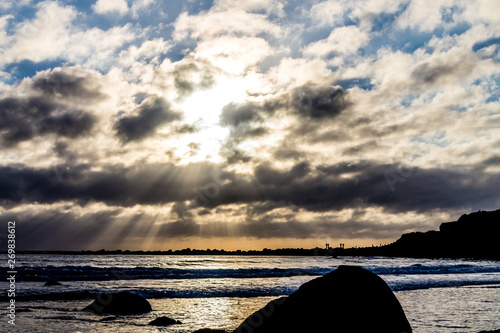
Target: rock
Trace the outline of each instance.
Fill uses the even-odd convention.
[[[113,316],[109,316],[111,317],[106,317],[99,320],[101,321],[113,321],[117,319],[117,317]]]
[[[352,333],[380,332],[389,333],[410,333],[412,330],[401,306],[393,293],[384,281],[375,274],[360,267],[352,266],[340,266],[338,269],[304,284],[295,292],[288,297],[283,297],[272,301],[263,308],[249,316],[233,333],[307,332]]]
[[[148,325],[163,326],[167,326],[175,324],[183,324],[179,321],[175,320],[168,317],[159,317],[149,323]]]
[[[201,329],[197,330],[194,332],[192,333],[228,333],[224,330],[217,329],[213,329],[203,328],[205,329]]]
[[[104,294],[98,297],[93,303],[81,310],[100,314],[102,313],[117,314],[130,314],[145,313],[152,310],[150,303],[143,297],[139,295],[127,292],[114,293]]]
[[[57,281],[53,280],[47,280],[45,284],[43,285],[46,286],[55,286],[60,285],[62,284]]]
[[[420,257],[439,258],[443,257],[458,258],[468,258],[500,260],[500,253],[498,250],[498,235],[500,232],[500,210],[494,211],[480,211],[462,215],[457,221],[453,222],[442,223],[439,228],[439,231],[415,232],[402,235],[400,239],[382,249],[386,253],[380,253],[376,255]]]

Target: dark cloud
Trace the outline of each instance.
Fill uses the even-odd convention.
[[[21,166],[0,168],[0,199],[3,204],[13,206],[23,203],[51,203],[61,201],[74,201],[81,204],[96,201],[110,205],[129,206],[144,204],[164,204],[170,202],[192,201],[194,205],[209,208],[230,204],[275,203],[282,206],[297,207],[311,211],[337,211],[347,208],[380,207],[389,212],[424,212],[436,209],[455,209],[462,208],[479,209],[494,208],[500,204],[497,191],[500,186],[500,175],[476,172],[440,169],[408,169],[396,164],[378,164],[366,161],[357,163],[319,166],[315,169],[305,162],[297,164],[288,170],[281,171],[268,164],[262,164],[256,167],[254,176],[223,172],[215,165],[203,163],[180,166],[169,164],[156,164],[131,167],[115,166],[102,167],[102,171],[91,170],[89,166],[71,169],[62,182],[52,169],[35,169]]]
[[[187,237],[191,236],[212,237],[307,238],[328,236],[350,238],[395,238],[408,229],[423,227],[420,222],[387,224],[383,221],[370,220],[362,211],[368,207],[382,208],[384,212],[397,213],[415,212],[423,213],[435,210],[463,210],[492,209],[500,205],[500,200],[497,193],[500,186],[500,176],[471,170],[426,169],[413,169],[395,164],[378,164],[372,160],[312,167],[306,162],[299,163],[286,170],[279,170],[270,164],[257,165],[253,176],[224,172],[216,165],[204,163],[179,166],[168,164],[155,164],[130,167],[118,166],[103,166],[99,172],[89,165],[73,167],[61,180],[52,169],[35,169],[20,165],[0,167],[0,203],[6,210],[21,204],[49,204],[59,202],[85,204],[98,201],[108,205],[126,206],[174,204],[172,213],[177,214],[178,221],[162,224],[157,237]],[[117,244],[133,233],[138,237],[147,236],[150,226],[157,218],[144,213],[127,217],[122,214],[120,209],[104,209],[99,213],[76,214],[71,208],[47,211],[41,206],[15,214],[5,210],[1,219],[22,221],[23,244],[50,248],[50,242],[64,235],[69,242],[61,242],[61,247],[73,248],[90,240],[109,227],[120,231],[120,238],[111,239],[109,244]],[[230,213],[247,214],[246,222],[197,223],[194,219],[196,211],[200,215],[208,214],[215,207],[215,213],[224,214]],[[294,214],[297,210],[328,213],[308,222],[297,221]],[[345,222],[335,220],[335,212],[353,207],[358,212]],[[275,208],[289,207],[289,214],[273,213]],[[484,161],[484,166],[493,165],[498,162],[496,156]],[[238,212],[227,204],[246,204]],[[81,240],[71,242],[80,233]]]
[[[432,62],[426,62],[422,63],[415,68],[411,74],[412,78],[416,80],[417,85],[421,83],[430,85],[435,84],[444,83],[449,80],[457,80],[470,74],[476,66],[477,59],[467,55],[462,55],[450,59],[439,59]]]
[[[235,103],[231,103],[223,107],[220,118],[223,125],[237,126],[243,123],[260,120],[259,114],[260,106],[254,103],[239,104]]]
[[[305,157],[305,153],[295,148],[293,148],[286,144],[284,144],[276,148],[273,152],[273,157],[274,157],[279,160],[284,160],[291,159],[295,160],[302,159]]]
[[[246,163],[252,160],[254,156],[251,156],[239,148],[238,149],[238,144],[248,139],[255,138],[267,134],[269,131],[264,127],[253,127],[246,125],[242,125],[240,126],[231,128],[230,135],[228,139],[225,143],[221,148],[219,154],[226,159],[226,164]]]
[[[254,102],[249,102],[241,104],[231,103],[224,107],[221,116],[221,123],[227,125],[236,127],[242,124],[257,121],[262,121],[265,114],[267,116],[275,114],[277,110],[284,110],[288,113],[295,114],[308,119],[319,120],[329,118],[333,118],[352,105],[347,93],[341,87],[327,86],[320,86],[308,84],[296,88],[287,93],[277,96],[271,97],[260,103]]]
[[[212,67],[209,63],[199,60],[195,61],[187,56],[184,62],[176,65],[174,69],[170,74],[174,79],[174,85],[180,97],[184,97],[192,93],[197,89],[206,89],[212,87],[215,81],[213,74],[214,69]]]
[[[310,172],[310,168],[308,162],[303,162],[296,165],[290,170],[285,172],[281,172],[272,168],[269,164],[262,164],[256,167],[255,172],[255,176],[257,181],[262,184],[269,185],[283,185],[292,183],[292,182],[305,176]]]
[[[4,145],[11,146],[23,141],[26,141],[40,135],[53,134],[64,137],[75,138],[89,132],[95,123],[95,117],[88,112],[71,108],[54,102],[44,97],[28,97],[24,98],[16,97],[8,97],[0,100],[0,136]]]
[[[123,142],[138,141],[143,139],[155,133],[157,128],[161,125],[181,119],[181,114],[172,110],[170,105],[165,99],[155,96],[150,96],[143,101],[140,106],[135,109],[130,115],[123,116],[117,120],[114,126],[118,136]]]
[[[307,138],[308,142],[315,144],[319,143],[336,142],[347,140],[350,138],[350,134],[344,130],[330,130],[322,132],[317,132],[311,131],[309,135],[307,135]],[[303,129],[301,132],[304,133]]]
[[[299,120],[296,124],[289,126],[289,134],[286,140],[278,147],[273,150],[273,156],[280,160],[293,159],[297,160],[304,157],[304,153],[291,146],[290,142],[297,137],[303,137],[309,142],[313,141],[322,125],[321,121],[335,117],[349,107],[352,103],[343,89],[339,87],[327,86],[318,86],[309,84],[294,89],[290,92],[268,98],[262,102],[230,103],[224,107],[220,116],[220,124],[230,127],[230,134],[222,150],[222,155],[227,158],[227,163],[231,164],[251,161],[250,157],[238,149],[238,144],[248,139],[255,138],[269,133],[271,131],[266,126],[265,120],[280,117],[280,112],[298,116]],[[329,138],[322,138],[319,140],[331,141],[332,134]],[[319,121],[302,121],[302,118]]]
[[[412,76],[426,83],[433,83],[437,81],[441,77],[449,75],[455,72],[455,68],[454,65],[433,65],[426,63],[420,65],[412,72]]]
[[[64,69],[56,69],[50,72],[44,72],[37,75],[33,80],[31,84],[33,89],[47,97],[69,99],[84,101],[87,103],[100,100],[107,98],[107,95],[100,91],[100,85],[97,79],[92,75],[82,70],[77,70],[69,68]]]
[[[200,224],[190,220],[182,220],[174,222],[167,223],[161,224],[157,237],[167,237],[165,238],[174,237],[179,237],[200,236]]]
[[[481,166],[485,167],[496,166],[500,166],[500,155],[494,155],[482,161]]]
[[[221,156],[225,158],[226,159],[226,163],[230,165],[233,164],[241,163],[246,163],[252,160],[252,157],[239,149],[233,148],[234,149],[225,150],[221,151]]]
[[[102,166],[102,171],[90,171],[91,165],[74,166],[69,169],[64,165],[57,166],[45,169],[36,169],[24,166],[8,166],[0,167],[0,203],[5,204],[19,204],[28,202],[51,203],[62,201],[73,201],[83,204],[94,201],[107,203],[111,205],[132,206],[139,204],[159,204],[169,202],[192,200],[195,196],[195,190],[213,183],[213,176],[221,172],[215,165],[202,163],[183,166],[176,166],[172,164],[155,164],[131,167],[127,168],[119,165]],[[58,176],[57,170],[64,170],[64,174]]]
[[[372,140],[364,143],[353,146],[343,150],[343,155],[358,155],[359,157],[359,154],[364,153],[371,150],[372,149],[379,147],[379,145],[377,141]]]
[[[288,104],[291,107],[301,116],[306,118],[315,119],[332,118],[336,116],[352,104],[348,99],[346,93],[341,87],[323,86],[318,86],[306,85],[294,89],[291,94]]]
[[[185,124],[177,126],[174,128],[174,132],[178,134],[190,134],[198,132],[199,130],[196,126],[188,124]]]

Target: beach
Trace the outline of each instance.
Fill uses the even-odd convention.
[[[500,328],[497,319],[500,312],[500,263],[495,261],[455,259],[413,259],[407,258],[357,257],[335,258],[325,257],[241,256],[105,256],[23,255],[20,260],[18,288],[16,304],[16,325],[8,327],[6,317],[1,325],[9,332],[190,332],[203,328],[233,330],[248,316],[272,300],[282,295],[289,295],[305,282],[327,273],[342,264],[357,265],[369,269],[383,278],[396,294],[415,333],[431,332],[478,332]],[[103,292],[127,291],[145,296],[151,304],[153,311],[146,314],[122,316],[99,315],[79,311],[91,303],[92,299],[77,299],[85,291],[95,296]],[[150,321],[163,315],[178,320],[183,323],[166,327],[147,326]],[[44,286],[44,281],[33,281],[51,276],[58,279],[60,286]],[[2,308],[8,305],[2,292]],[[66,301],[61,298],[75,298]]]

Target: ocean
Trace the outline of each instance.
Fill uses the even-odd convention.
[[[87,255],[17,255],[16,260],[17,267],[16,284],[16,326],[9,325],[6,317],[8,281],[0,282],[2,306],[5,314],[0,324],[0,332],[190,332],[202,328],[224,329],[229,331],[236,328],[246,317],[276,297],[290,294],[305,282],[332,271],[340,265],[359,265],[382,277],[396,294],[415,333],[441,332],[450,333],[500,329],[500,261],[453,259],[422,259],[375,257],[265,256]],[[142,295],[150,301],[153,311],[145,315],[122,316],[112,318],[79,311],[92,301],[81,297],[84,291],[96,296],[104,292],[128,291]],[[183,323],[166,327],[147,326],[149,322],[158,316],[168,316]],[[44,286],[45,278],[61,282],[59,286]]]

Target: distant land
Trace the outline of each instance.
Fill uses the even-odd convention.
[[[467,258],[500,260],[500,209],[495,211],[480,211],[463,215],[455,222],[441,223],[439,231],[415,232],[404,234],[395,242],[384,246],[355,248],[316,248],[312,249],[294,248],[251,250],[245,251],[241,250],[229,251],[214,249],[208,249],[202,250],[189,248],[180,250],[156,251],[106,250],[93,251],[89,250],[75,251],[17,251],[21,254],[59,254],[82,255],[111,255],[115,254],[146,255],[265,255],[288,256],[381,256],[427,258]]]
[[[495,211],[480,211],[463,215],[455,222],[442,223],[438,231],[414,232],[402,235],[396,242],[383,246],[378,247],[339,249],[333,249],[333,254],[338,255],[361,256],[385,256],[408,257],[431,258],[465,258],[488,259],[500,260],[500,209]]]

